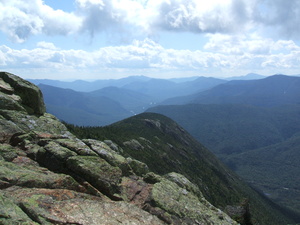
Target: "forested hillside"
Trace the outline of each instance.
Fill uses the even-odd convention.
[[[299,213],[299,182],[298,175],[300,171],[300,165],[297,163],[300,159],[300,144],[298,140],[300,129],[300,105],[287,105],[267,108],[245,105],[229,105],[225,104],[215,105],[208,105],[192,104],[194,105],[170,106],[160,106],[149,109],[149,111],[163,114],[173,119],[190,132],[196,139],[202,143],[218,156],[225,163],[253,186],[259,190],[274,201]]]
[[[272,203],[245,185],[245,183],[225,166],[208,150],[187,133],[184,129],[168,118],[158,114],[148,113],[144,113],[105,127],[79,127],[68,125],[69,130],[81,137],[99,139],[103,140],[108,139],[112,141],[122,148],[122,154],[127,157],[133,157],[148,164],[149,168],[159,174],[163,174],[169,171],[173,171],[180,172],[198,185],[206,198],[215,205],[229,210],[228,205],[242,204],[248,199],[251,206],[251,219],[262,224],[273,224],[274,218],[278,224],[284,223],[276,213],[272,215],[272,219],[267,216],[275,208],[289,217],[294,219],[294,215],[286,211]]]

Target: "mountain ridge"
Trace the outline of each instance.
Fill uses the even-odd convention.
[[[298,185],[298,180],[294,177],[299,171],[299,167],[296,163],[291,164],[291,159],[284,152],[290,152],[294,160],[299,160],[299,142],[287,142],[300,132],[300,105],[287,105],[272,107],[261,107],[246,105],[224,104],[215,104],[211,105],[207,104],[189,104],[191,105],[167,106],[157,106],[148,110],[150,112],[160,113],[173,119],[188,131],[199,141],[207,147],[232,169],[245,179],[254,187],[264,193],[268,193],[268,197],[277,202],[299,213],[297,200],[298,196],[298,191],[286,191],[286,194],[278,194],[283,187],[294,187]],[[277,160],[270,160],[265,157],[268,151],[262,149],[269,149],[273,154],[269,154],[270,159],[277,155]],[[272,148],[280,149],[275,145],[280,145],[282,149],[286,149],[281,153],[277,152],[273,152]],[[285,165],[285,170],[281,169],[283,174],[276,176],[281,165]],[[288,151],[289,148],[294,151]]]
[[[195,94],[169,99],[163,102],[164,105],[179,104],[227,104],[247,104],[259,106],[266,106],[270,107],[282,104],[298,104],[300,97],[300,77],[295,77],[283,75],[274,75],[263,79],[255,80],[235,80],[224,83],[205,91],[199,92]]]
[[[118,79],[97,80],[93,81],[79,80],[72,81],[70,82],[57,80],[41,79],[29,79],[27,80],[37,85],[42,84],[50,85],[53,86],[61,88],[66,88],[81,92],[88,92],[97,90],[105,87],[112,86],[121,87],[126,84],[135,81],[147,80],[151,79],[145,76],[132,76],[124,78]]]
[[[118,102],[106,96],[90,96],[83,92],[77,92],[73,90],[69,89],[64,89],[42,84],[39,86],[43,93],[47,109],[48,112],[56,115],[59,119],[73,124],[89,126],[96,125],[106,125],[130,116],[134,114],[126,109]]]
[[[133,91],[128,89],[111,86],[109,86],[98,90],[86,93],[86,95],[96,97],[104,96],[109,98],[120,103],[125,109],[133,113],[133,114],[137,114],[143,112],[144,110],[157,102],[157,101],[158,100],[153,97],[142,94],[143,93]]]
[[[264,206],[257,211],[253,209],[254,205],[265,204],[266,199],[244,186],[242,181],[220,164],[218,160],[204,147],[198,143],[185,131],[171,120],[159,114],[147,113],[143,113],[108,126],[104,127],[78,127],[69,125],[69,129],[78,135],[82,138],[88,136],[97,139],[110,139],[123,149],[123,155],[135,158],[147,164],[149,168],[159,174],[162,174],[172,170],[182,174],[199,186],[205,197],[216,206],[225,207],[227,210],[231,207],[225,206],[230,202],[235,201],[239,202],[244,200],[239,197],[247,195],[253,210],[251,216],[255,222],[263,219],[266,212]],[[262,224],[271,224],[265,220]],[[244,188],[238,187],[240,184]],[[219,178],[214,175],[217,173]],[[276,219],[278,224],[279,219]]]
[[[193,93],[200,89],[206,89],[217,84],[225,82],[225,81],[213,78],[208,78],[200,77],[193,81],[188,81],[179,83],[175,83],[171,81],[160,79],[148,79],[145,77],[138,77],[138,81],[132,82],[122,87],[112,86],[105,87],[97,90],[86,92],[79,92],[69,88],[56,87],[45,84],[38,84],[43,93],[46,105],[49,112],[55,115],[62,120],[76,125],[89,126],[101,126],[109,124],[136,114],[144,112],[148,108],[157,104],[164,99],[171,96],[176,96],[182,93]]]

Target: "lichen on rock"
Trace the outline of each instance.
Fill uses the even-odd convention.
[[[45,112],[45,105],[43,99],[42,93],[39,88],[35,85],[19,77],[9,73],[5,72],[0,72],[1,83],[2,91],[2,93],[4,88],[5,92],[9,94],[7,95],[12,95],[14,94],[20,97],[21,103],[21,104],[26,110],[29,114],[43,115]]]
[[[194,220],[194,224],[198,223],[203,224],[236,224],[230,217],[220,210],[216,208],[207,201],[204,197],[200,198],[197,196],[202,196],[199,190],[195,190],[195,189],[191,183],[188,179],[179,174],[178,174],[175,182],[165,178],[161,179],[161,181],[154,184],[151,194],[151,199],[154,205],[164,210],[170,214],[179,217],[185,224],[185,221],[189,221],[188,223]],[[167,177],[175,178],[175,173],[173,173]]]

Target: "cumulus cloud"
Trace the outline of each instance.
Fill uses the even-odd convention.
[[[206,35],[209,37],[209,41],[204,45],[204,49],[209,51],[218,52],[225,54],[232,55],[241,55],[248,54],[259,55],[263,55],[276,54],[280,52],[283,53],[287,53],[293,51],[300,51],[299,45],[298,47],[295,42],[291,40],[279,40],[275,41],[270,38],[264,38],[255,34],[245,35],[236,35],[216,34],[213,35]]]
[[[251,14],[252,4],[245,0],[213,0],[209,1],[187,0],[164,0],[160,1],[152,0],[103,0],[99,1],[93,0],[76,0],[78,11],[85,21],[82,26],[83,30],[88,30],[93,34],[96,32],[117,27],[121,28],[125,31],[133,32],[132,27],[135,28],[135,32],[139,33],[140,28],[144,34],[149,35],[164,30],[179,32],[212,33],[220,32],[225,33],[240,31],[247,23]]]
[[[73,0],[76,6],[74,12],[65,12],[61,10],[55,10],[40,0],[24,1],[26,0],[12,0],[8,1],[0,1],[0,30],[5,33],[15,42],[23,42],[33,35],[39,34],[54,35],[64,35],[85,33],[89,33],[92,37],[98,33],[103,31],[131,36],[133,38],[139,36],[149,37],[161,31],[186,32],[212,34],[216,33],[229,34],[257,31],[264,33],[265,30],[272,29],[280,35],[287,37],[299,38],[300,2],[297,0],[254,0],[250,1],[244,0],[212,0],[208,1],[188,0]],[[267,32],[270,34],[274,35],[274,32]]]
[[[168,1],[164,1],[158,6],[159,14],[155,20],[155,25],[163,29],[177,31],[187,31],[199,33],[215,33],[219,32],[222,33],[235,32],[246,23],[250,13],[247,6],[246,1],[240,0],[216,0],[208,1],[186,0],[172,0]]]
[[[81,17],[83,21],[81,30],[88,31],[93,35],[98,32],[106,31],[112,29],[117,29],[123,32],[135,33],[149,35],[157,33],[161,31],[186,32],[201,33],[221,33],[226,34],[239,33],[251,31],[258,29],[263,32],[266,29],[277,29],[280,35],[289,35],[294,37],[299,34],[298,23],[300,15],[300,2],[296,0],[292,0],[287,2],[283,0],[255,0],[251,1],[243,0],[212,0],[208,1],[190,0],[163,0],[159,1],[155,0],[76,0],[77,8],[77,15]]]
[[[13,49],[6,46],[0,46],[0,64],[3,69],[13,71],[19,68],[28,68],[40,71],[51,70],[53,74],[58,74],[69,71],[80,71],[83,73],[88,73],[92,71],[99,73],[109,71],[115,75],[121,71],[132,75],[140,72],[147,71],[153,75],[176,71],[186,74],[193,75],[205,74],[214,75],[232,75],[240,72],[240,74],[252,71],[271,74],[280,72],[281,71],[295,73],[300,70],[300,47],[292,41],[279,41],[273,42],[267,39],[260,45],[268,44],[266,53],[257,54],[256,50],[250,47],[258,44],[251,41],[240,41],[238,44],[244,52],[240,52],[230,51],[231,45],[231,40],[225,36],[214,40],[207,47],[206,51],[199,51],[167,49],[149,39],[141,41],[135,41],[126,46],[104,47],[94,51],[72,50],[63,50],[56,48],[52,43],[39,43],[37,48],[30,50],[23,49],[19,50]],[[216,50],[219,44],[225,40],[226,48]],[[280,50],[285,48],[285,53]]]
[[[78,9],[77,13],[83,18],[83,21],[81,25],[81,29],[84,31],[88,31],[93,37],[96,32],[97,32],[117,26],[122,23],[122,12],[114,9],[113,5],[113,1],[93,0],[76,0],[77,5]]]
[[[12,0],[8,1],[0,1],[0,30],[5,33],[15,42],[21,43],[28,39],[30,36],[43,33],[49,35],[66,35],[70,33],[75,32],[79,29],[78,24],[79,26],[81,22],[81,18],[77,17],[72,13],[67,13],[60,10],[55,10],[48,6],[44,4],[42,0],[34,0],[30,1],[20,0]]]

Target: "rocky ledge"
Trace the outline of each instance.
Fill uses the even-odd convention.
[[[176,173],[169,173],[164,176],[160,176],[149,171],[147,165],[134,159],[123,157],[120,153],[121,149],[111,141],[85,140],[80,140],[70,133],[63,124],[52,115],[46,113],[42,95],[38,87],[10,73],[0,72],[0,224],[147,224],[237,224],[228,215],[211,205],[203,196],[199,189],[185,177]]]

